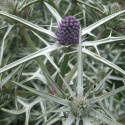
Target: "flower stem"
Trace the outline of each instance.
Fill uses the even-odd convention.
[[[67,66],[69,58],[69,54],[67,55],[65,55],[64,58],[63,62],[62,62],[60,70],[61,72],[62,77],[64,77],[67,69]],[[63,82],[61,78],[59,77],[61,76],[58,76],[57,83],[60,88],[62,88]],[[69,51],[69,47],[68,50],[66,51]]]
[[[37,51],[37,50],[34,45],[28,33],[25,28],[26,27],[22,27],[21,31],[26,41],[27,42],[32,53]],[[45,75],[47,81],[48,81],[49,88],[51,91],[52,86],[51,86],[50,82],[49,82],[47,77],[44,73],[44,72],[48,74],[49,76],[50,77],[51,77],[48,70],[44,64],[41,58],[42,57],[37,57],[36,60],[42,71],[44,70],[43,74]]]
[[[29,46],[30,49],[32,53],[37,51],[37,50],[34,45],[29,35],[24,27],[23,26],[22,30],[21,30],[24,37]],[[39,57],[37,57],[36,60],[39,66],[43,68],[43,70],[47,72],[48,74],[48,71],[41,58]]]
[[[20,96],[37,96],[37,95],[31,92],[21,90],[17,90],[17,94]],[[1,91],[0,89],[0,93],[5,94],[10,94],[11,92],[11,90],[3,89]]]

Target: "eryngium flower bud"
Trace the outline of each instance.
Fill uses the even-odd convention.
[[[4,10],[10,12],[13,11],[15,5],[14,4],[14,0],[4,0],[4,4],[3,9],[6,9]]]
[[[55,40],[58,40],[61,45],[77,45],[79,41],[79,34],[80,24],[79,20],[72,16],[67,16],[67,17],[63,19],[57,31],[56,36],[57,34],[57,39]]]
[[[88,116],[90,111],[91,111],[92,107],[88,99],[87,99],[83,97],[77,96],[79,97],[75,97],[71,104],[71,107],[72,113],[78,117]]]
[[[115,3],[111,5],[111,14],[116,13],[120,11],[121,11],[121,5],[120,7],[119,3]]]

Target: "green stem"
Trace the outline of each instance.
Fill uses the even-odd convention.
[[[62,77],[64,77],[67,69],[67,66],[69,58],[69,54],[67,55],[65,55],[64,58],[63,62],[62,62],[60,70],[61,71],[60,75],[61,73]],[[57,83],[60,88],[62,88],[63,81],[62,80],[60,77],[61,76],[58,76]],[[67,48],[68,50],[69,52],[69,48]]]
[[[78,64],[77,62],[68,74],[64,79],[67,83],[69,83],[71,79],[77,70],[78,68]],[[87,55],[84,54],[83,57],[83,61],[86,59]],[[90,47],[89,46],[89,50],[92,50],[94,48]]]
[[[36,60],[39,66],[43,72],[43,74],[46,78],[48,84],[48,88],[51,93],[52,89],[56,89],[55,90],[58,94],[62,94],[61,91],[54,82],[53,79],[52,79],[50,74],[48,70],[44,64],[41,58],[39,57],[37,57]],[[25,38],[25,39],[27,42],[31,50],[31,52],[36,52],[37,51],[30,37],[25,28],[26,27],[22,27],[21,29],[22,33]]]
[[[17,95],[22,96],[37,96],[37,95],[31,92],[25,91],[17,90]],[[0,89],[0,93],[5,94],[10,94],[12,92],[9,90],[2,89],[1,91]]]
[[[21,31],[22,31],[22,33],[25,38],[26,42],[27,42],[32,53],[37,51],[37,50],[34,45],[29,35],[24,27],[23,27]],[[48,73],[49,73],[41,58],[39,57],[37,57],[36,60],[38,64],[38,66],[39,64],[41,68],[42,66],[42,69]]]
[[[32,53],[37,51],[37,50],[34,45],[30,37],[25,28],[26,27],[22,27],[21,31],[26,41],[27,42]],[[49,76],[50,77],[51,77],[48,70],[44,64],[41,58],[42,57],[37,57],[36,60],[42,71],[44,70],[46,74],[47,73]],[[46,79],[48,82],[49,87],[50,91],[52,87],[49,81],[48,81],[48,79],[45,74],[44,73],[43,71],[44,76],[45,75]]]

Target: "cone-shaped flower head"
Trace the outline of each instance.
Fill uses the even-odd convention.
[[[115,3],[111,5],[111,14],[116,13],[120,11],[121,11],[121,7],[119,3]]]
[[[15,5],[14,0],[4,0],[3,3],[2,10],[6,11],[10,13],[12,13],[15,8]]]
[[[56,36],[57,34],[57,39],[61,45],[77,45],[79,41],[79,34],[80,24],[79,20],[72,16],[67,16],[67,17],[63,19],[57,31]]]
[[[88,99],[87,99],[83,97],[77,96],[79,97],[75,97],[71,104],[71,109],[74,115],[79,116],[77,117],[81,117],[89,115],[89,114],[92,109],[92,107]]]

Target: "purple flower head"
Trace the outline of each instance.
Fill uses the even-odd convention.
[[[63,19],[59,27],[58,28],[56,35],[57,35],[57,39],[55,40],[58,40],[61,45],[77,45],[79,41],[79,34],[80,24],[79,20],[72,16],[67,16],[67,17]]]

